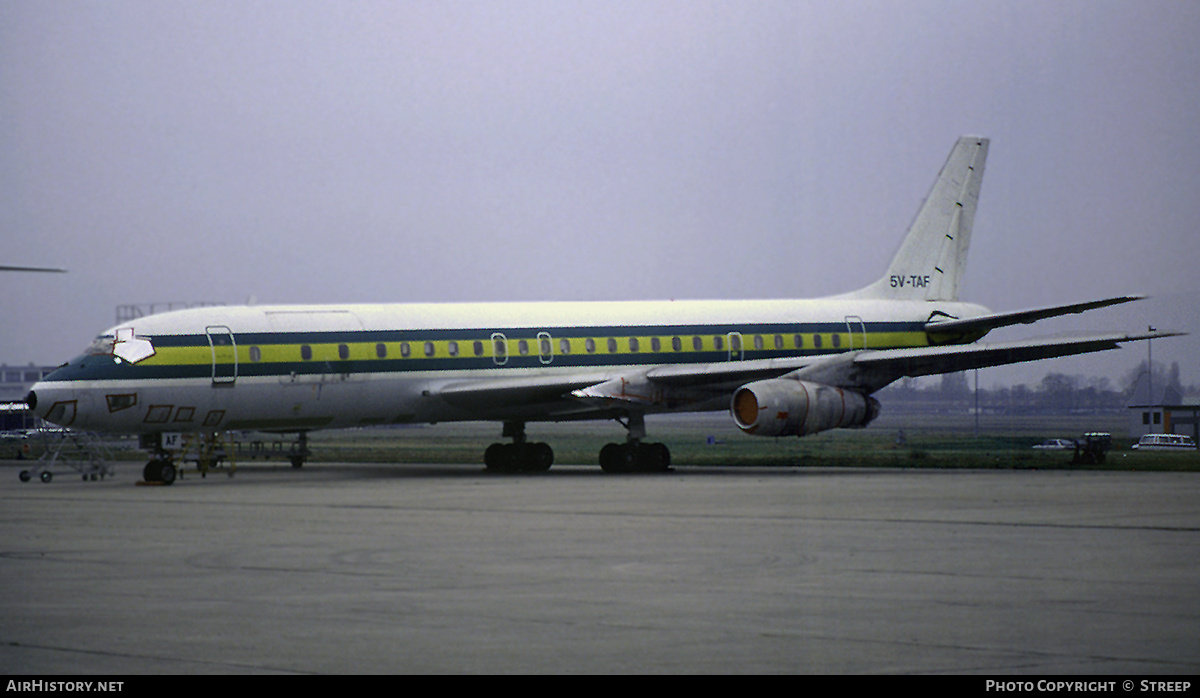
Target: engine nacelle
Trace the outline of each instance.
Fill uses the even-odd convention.
[[[731,412],[737,426],[748,434],[764,436],[803,436],[834,428],[863,427],[879,414],[880,406],[878,400],[853,391],[822,384],[783,378],[752,382],[741,387],[734,393],[731,404]]]

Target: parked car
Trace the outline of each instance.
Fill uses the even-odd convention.
[[[1140,450],[1177,451],[1196,450],[1198,446],[1191,436],[1176,434],[1146,434],[1131,448]]]

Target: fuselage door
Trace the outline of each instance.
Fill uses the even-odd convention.
[[[238,370],[236,343],[230,328],[223,326],[207,326],[206,332],[210,346],[212,358],[212,385],[217,386],[232,386],[236,381]]]
[[[505,335],[501,333],[493,333],[491,336],[493,347],[493,360],[496,365],[501,366],[505,365],[508,359],[507,344],[507,340]]]
[[[552,337],[548,332],[542,331],[537,334],[539,360],[543,365],[553,363],[554,353]]]
[[[744,348],[743,337],[741,332],[729,332],[727,336],[728,346],[728,360],[733,361],[737,361],[744,358]]]
[[[850,350],[861,349],[865,349],[867,345],[867,335],[864,322],[860,316],[845,316],[845,322],[847,327]]]

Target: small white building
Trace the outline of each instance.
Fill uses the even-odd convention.
[[[1128,406],[1130,411],[1130,437],[1137,438],[1150,433],[1183,434],[1191,436],[1195,441],[1200,442],[1200,398],[1190,397],[1184,398],[1176,388],[1170,386],[1154,387],[1153,394],[1144,375],[1135,386],[1132,397]]]

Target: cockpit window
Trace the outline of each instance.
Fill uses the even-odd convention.
[[[113,355],[119,359],[132,363],[136,363],[152,356],[156,353],[151,342],[146,338],[136,336],[133,328],[121,328],[116,331],[116,336],[113,346]]]
[[[103,335],[96,338],[90,346],[85,350],[84,355],[88,356],[99,355],[112,355],[113,351],[114,337],[110,335]]]
[[[97,356],[106,355],[111,356],[118,362],[136,363],[155,355],[156,351],[148,338],[136,336],[133,328],[118,328],[115,335],[102,335],[96,338],[90,346],[84,352],[84,356]]]

